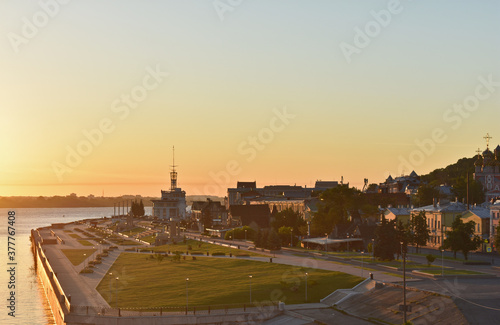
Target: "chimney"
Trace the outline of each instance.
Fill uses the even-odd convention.
[[[436,207],[437,207],[437,199],[435,198],[433,198],[433,206]]]

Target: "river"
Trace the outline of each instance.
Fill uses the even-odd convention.
[[[34,208],[0,209],[1,222],[0,227],[0,260],[2,264],[0,275],[0,297],[2,302],[0,306],[0,324],[10,324],[14,325],[23,324],[43,325],[48,324],[54,324],[50,308],[46,300],[42,286],[34,271],[34,264],[29,237],[31,229],[48,226],[54,223],[64,223],[91,218],[99,218],[113,215],[113,207],[101,207],[87,208]],[[11,275],[7,272],[9,259],[8,250],[8,230],[9,224],[8,211],[15,211],[15,220],[14,227],[15,231],[14,240],[10,240],[15,246],[10,245],[15,251],[16,272],[15,277],[15,296],[16,304],[15,317],[9,316],[10,311],[7,307],[12,289],[8,289]],[[151,214],[151,207],[145,207],[146,214]]]

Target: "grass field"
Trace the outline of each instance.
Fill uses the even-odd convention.
[[[444,275],[484,275],[485,273],[473,271],[456,269],[444,269]],[[442,273],[441,269],[434,269],[430,270],[426,269],[428,270],[422,270],[419,272],[427,273],[435,275],[441,275]]]
[[[118,294],[118,306],[123,307],[139,307],[186,306],[186,284],[188,284],[189,296],[189,304],[193,306],[249,303],[250,280],[252,284],[252,303],[270,301],[282,301],[288,304],[305,303],[305,273],[308,272],[308,302],[317,302],[338,288],[350,288],[361,282],[363,278],[343,273],[263,262],[226,258],[197,257],[196,260],[189,259],[174,263],[169,257],[160,262],[150,258],[151,254],[122,253],[108,272],[113,274],[104,277],[96,289],[112,306],[116,307],[116,290]],[[251,281],[248,275],[252,275]]]
[[[448,256],[443,256],[443,259],[446,260],[462,262],[466,262],[466,261],[465,259],[457,258],[456,259],[452,257]],[[439,254],[434,254],[434,255],[436,258],[435,263],[441,260],[441,255]],[[423,254],[421,253],[417,254],[413,253],[410,255],[422,256],[424,257],[429,254]],[[479,260],[473,260],[469,259],[467,262],[482,262]]]
[[[142,232],[146,231],[147,229],[141,227],[137,227],[128,231],[120,232],[123,234],[128,236],[132,236]]]
[[[224,253],[228,256],[231,252],[233,255],[242,254],[247,254],[251,256],[267,256],[265,255],[259,254],[252,251],[244,250],[239,250],[235,248],[231,248],[223,246],[201,242],[194,240],[187,240],[186,243],[180,242],[176,244],[171,244],[148,248],[146,250],[161,251],[172,251],[170,252],[178,251],[183,252],[190,251],[187,246],[191,245],[193,251],[201,252],[205,254],[208,251],[210,254],[218,252]]]
[[[86,240],[78,240],[79,243],[84,246],[93,246],[95,245],[90,242]]]
[[[151,236],[147,236],[139,238],[140,240],[150,243],[154,243],[155,241],[156,236],[154,235],[149,235]]]
[[[61,249],[61,250],[74,266],[81,264],[82,262],[96,251],[96,249]]]
[[[82,239],[82,237],[81,237],[77,234],[72,233],[68,235],[71,237],[77,239]]]

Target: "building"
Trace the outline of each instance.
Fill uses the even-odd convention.
[[[384,210],[384,215],[387,221],[397,220],[396,221],[396,225],[400,220],[404,226],[410,222],[410,208],[401,206],[395,207],[390,206]]]
[[[178,221],[186,218],[186,193],[182,189],[177,187],[177,173],[175,169],[176,165],[175,164],[174,155],[173,157],[173,162],[172,169],[170,173],[171,183],[171,187],[169,191],[161,191],[161,200],[151,200],[153,204],[153,217],[156,217],[160,219]]]
[[[270,218],[271,214],[268,205],[264,204],[258,205],[234,205],[230,206],[229,213],[229,224],[233,227],[251,226],[254,229],[268,228],[270,225]]]
[[[435,199],[433,205],[426,206],[412,209],[411,214],[419,214],[420,212],[424,212],[430,232],[430,237],[427,246],[438,247],[442,245],[446,235],[446,231],[450,231],[454,220],[458,216],[462,216],[463,213],[467,211],[466,205],[457,201],[441,204]]]
[[[475,223],[475,228],[474,235],[481,237],[482,241],[481,251],[486,251],[486,245],[490,238],[490,209],[478,206],[474,206],[469,210],[462,214],[462,221],[465,223],[472,221]]]
[[[495,239],[494,241],[497,231],[497,227],[499,226],[500,214],[500,200],[497,200],[493,202],[493,203],[490,207],[490,242],[493,248],[494,247]],[[495,247],[496,250],[499,251],[499,248]]]
[[[227,225],[228,221],[228,216],[227,211],[225,207],[221,202],[217,201],[213,201],[210,199],[208,197],[206,201],[193,201],[191,208],[192,217],[199,222],[202,220],[202,216],[207,215],[211,216],[212,220],[212,226],[223,226]]]
[[[257,188],[256,182],[239,182],[238,180],[236,188],[228,188],[228,192],[226,204],[227,210],[232,205],[254,204],[252,202],[260,200],[275,200],[279,201],[292,200],[299,200],[310,199],[313,193],[337,187],[339,182],[333,181],[316,181],[315,186],[316,187],[310,188],[294,185],[273,185],[265,186],[261,188]],[[285,203],[290,205],[293,203]]]
[[[478,150],[477,159],[475,163],[475,167],[474,180],[479,181],[483,186],[485,194],[485,200],[488,201],[500,196],[500,145],[497,145],[493,153],[489,148],[489,141],[491,138],[488,133],[484,138],[487,140],[487,149],[480,154],[480,150]]]
[[[415,173],[417,172],[413,171],[408,175],[403,175],[399,177],[393,178],[390,174],[384,183],[380,183],[378,187],[378,193],[404,193],[408,195],[416,194],[421,183],[420,176]]]

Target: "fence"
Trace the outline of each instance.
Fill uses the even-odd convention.
[[[120,317],[139,316],[152,316],[197,315],[220,315],[239,314],[249,312],[272,312],[278,310],[278,302],[272,302],[270,301],[266,303],[256,304],[238,304],[216,305],[181,307],[154,307],[132,308],[116,308],[89,306],[79,306],[71,305],[70,313],[74,315],[97,316],[116,316]]]

